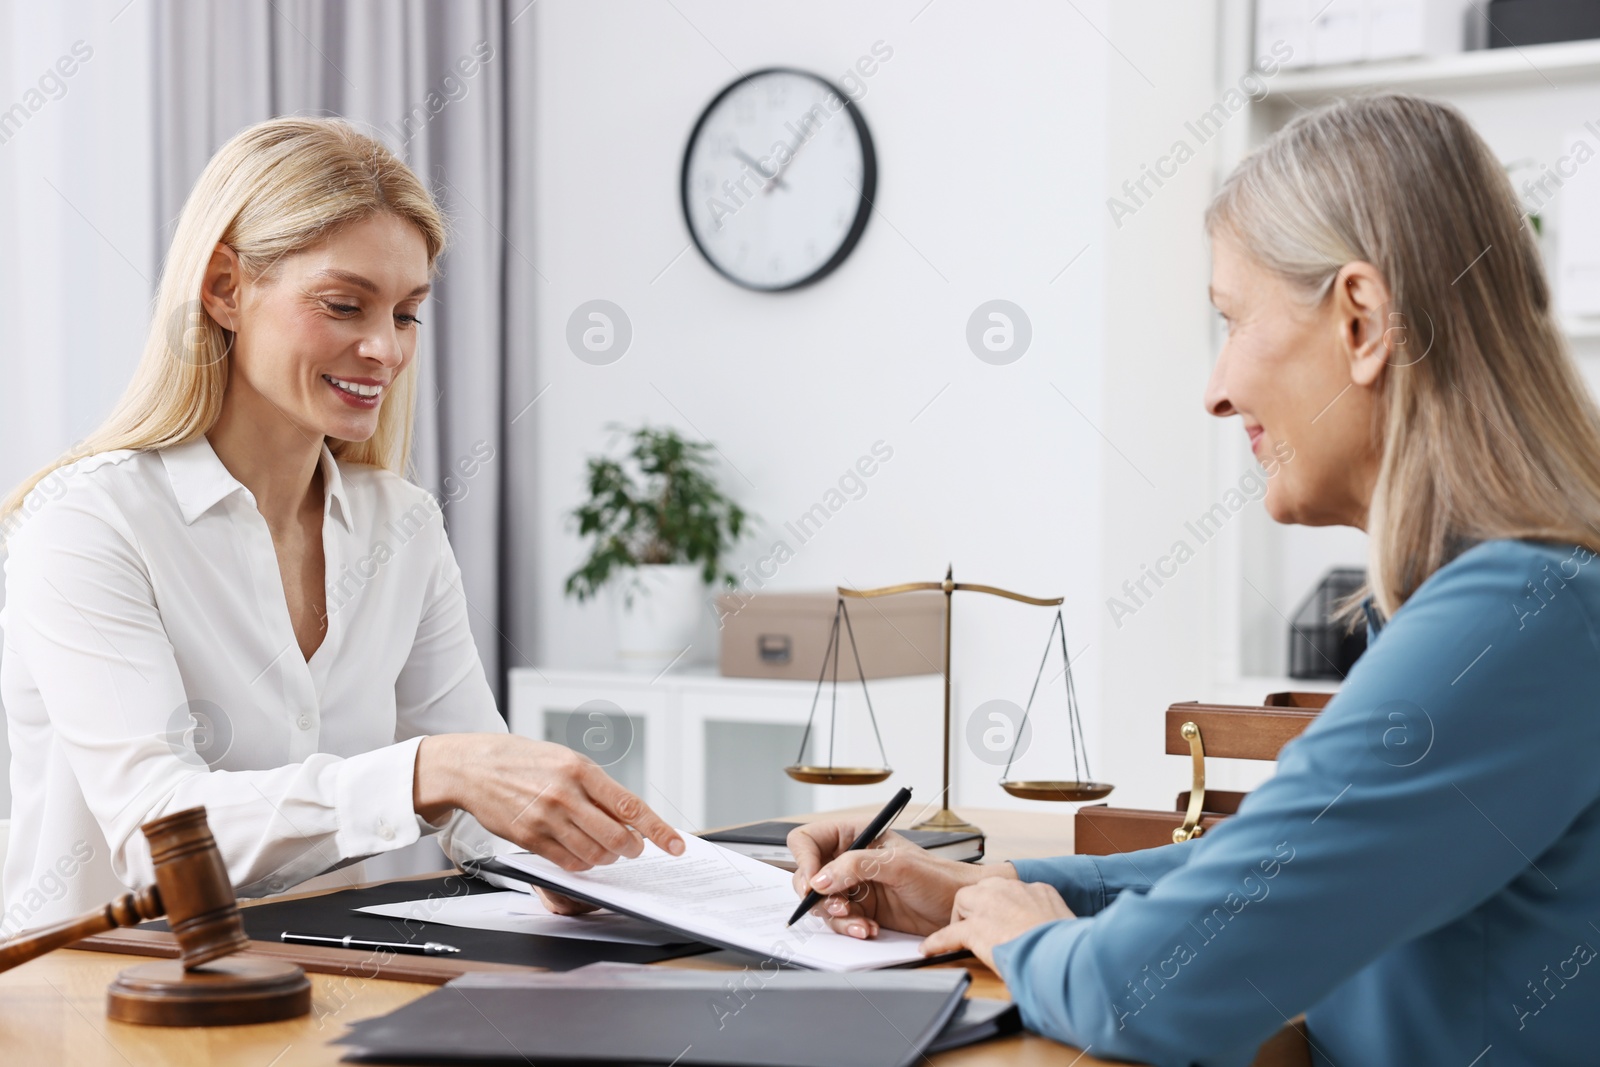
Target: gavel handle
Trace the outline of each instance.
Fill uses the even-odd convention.
[[[19,935],[0,944],[0,973],[55,949],[67,946],[84,938],[120,927],[135,925],[143,921],[162,917],[165,912],[158,889],[153,885],[141,891],[127,893],[98,910],[44,929]]]

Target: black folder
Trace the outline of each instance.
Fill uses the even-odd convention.
[[[771,968],[716,971],[601,965],[561,974],[470,974],[385,1016],[357,1023],[334,1043],[351,1046],[346,1061],[379,1063],[514,1064],[627,1064],[696,1067],[913,1067],[959,1009],[971,976],[962,968],[829,974]]]
[[[434,879],[397,881],[360,889],[351,889],[297,899],[265,902],[240,909],[248,937],[254,940],[278,942],[283,931],[379,941],[421,943],[435,940],[461,949],[458,959],[545,968],[554,971],[565,971],[602,961],[646,963],[712,951],[712,946],[694,942],[659,945],[643,945],[473,929],[369,914],[353,910],[376,904],[499,891],[496,887],[458,873]],[[168,930],[163,920],[141,924],[141,928]]]

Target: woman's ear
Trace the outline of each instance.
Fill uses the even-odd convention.
[[[227,244],[219,242],[214,249],[202,283],[200,299],[207,313],[225,329],[237,332],[240,309],[240,288],[244,277],[236,252]]]
[[[1391,345],[1397,342],[1391,325],[1390,303],[1390,291],[1380,271],[1369,263],[1358,261],[1344,265],[1336,276],[1332,298],[1338,319],[1341,345],[1348,360],[1353,384],[1367,387],[1376,384],[1389,360]]]

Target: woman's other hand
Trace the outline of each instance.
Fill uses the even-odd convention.
[[[1043,883],[999,880],[995,879],[963,887],[955,893],[948,925],[930,934],[921,947],[926,956],[967,949],[994,970],[993,949],[1041,924],[1075,917],[1055,888]]]
[[[597,910],[596,906],[541,887],[534,887],[539,898],[553,914],[565,916],[574,916],[588,913]]]

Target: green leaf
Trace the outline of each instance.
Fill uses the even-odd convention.
[[[644,426],[630,431],[624,460],[603,456],[588,458],[586,483],[589,499],[570,513],[580,536],[592,539],[587,559],[566,579],[565,592],[581,602],[644,563],[699,563],[704,581],[735,586],[736,578],[722,561],[745,533],[750,515],[718,489],[710,442],[687,441],[673,429]],[[623,427],[610,423],[609,428],[620,432]]]

